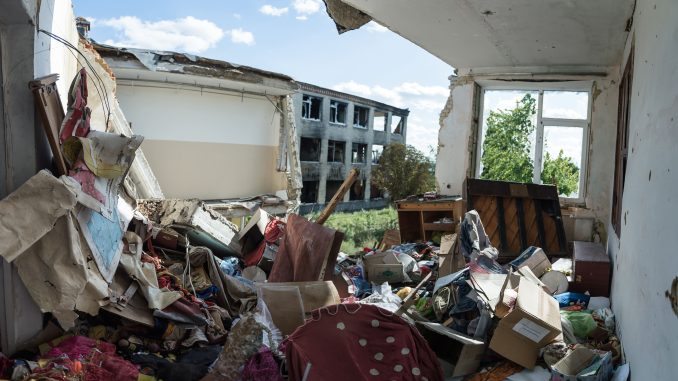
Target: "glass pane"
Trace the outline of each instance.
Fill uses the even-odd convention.
[[[480,163],[478,177],[486,179],[525,182],[531,183],[533,179],[535,142],[536,113],[538,95],[537,91],[489,90],[484,93],[482,132],[480,144]]]
[[[588,111],[588,92],[560,91],[544,91],[542,118],[583,119],[587,119]]]
[[[542,167],[541,179],[543,184],[557,184],[561,197],[575,198],[579,198],[579,188],[581,173],[581,163],[583,143],[583,128],[574,127],[544,126],[544,141]]]

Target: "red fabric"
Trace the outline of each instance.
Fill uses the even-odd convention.
[[[68,100],[68,112],[62,123],[60,134],[60,142],[63,144],[70,136],[85,137],[90,132],[90,116],[91,112],[87,106],[87,98],[88,94],[87,85],[87,72],[83,67],[76,75],[71,84]]]
[[[245,364],[241,377],[242,380],[253,381],[283,381],[283,378],[280,372],[279,366],[269,348],[263,346],[259,351],[259,352],[252,356]]]
[[[47,353],[45,358],[53,360],[46,367],[36,370],[34,374],[50,375],[62,368],[66,368],[72,374],[82,373],[82,379],[89,381],[101,381],[110,380],[133,381],[137,380],[139,371],[136,366],[115,354],[116,349],[115,345],[81,336],[75,336],[66,339]]]
[[[288,218],[285,228],[285,234],[275,259],[268,281],[273,282],[295,282],[329,280],[333,274],[334,267],[343,237],[343,233],[337,231],[309,221],[299,215],[291,214]],[[324,267],[325,273],[323,278],[319,277]]]
[[[312,364],[307,381],[327,381],[394,380],[443,381],[443,374],[435,355],[419,332],[398,316],[372,305],[341,304],[313,311],[313,318],[299,328],[282,343],[282,348],[285,352],[290,376],[290,380],[303,380],[308,363]]]
[[[265,250],[266,244],[272,244],[277,242],[284,232],[283,228],[285,224],[280,220],[276,219],[272,219],[266,226],[264,234],[264,238],[257,248],[250,253],[246,256],[244,262],[246,267],[253,266],[257,265],[261,259],[263,255]]]

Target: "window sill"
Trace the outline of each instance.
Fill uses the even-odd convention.
[[[346,124],[345,123],[331,122],[330,120],[329,124],[333,126],[340,127],[346,127]]]
[[[306,121],[319,122],[321,121],[321,119],[317,119],[309,118],[302,117],[302,120]]]
[[[354,123],[353,127],[356,128],[366,130],[369,128],[365,126],[355,125]]]

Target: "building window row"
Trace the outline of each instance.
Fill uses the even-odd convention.
[[[374,131],[390,131],[395,134],[402,134],[402,126],[405,119],[397,115],[392,115],[390,126],[387,126],[387,112],[382,110],[375,110],[374,117]],[[314,121],[320,121],[322,118],[322,106],[323,98],[311,95],[304,94],[302,100],[302,119]],[[336,125],[346,126],[348,118],[348,103],[330,99],[329,123]],[[353,126],[356,128],[367,129],[369,125],[370,108],[356,105],[353,111]]]
[[[364,143],[352,143],[351,150],[351,163],[368,163],[368,156],[373,164],[377,164],[383,150],[383,146],[375,144],[372,147],[371,155],[369,155],[368,148],[368,144]],[[321,140],[317,138],[301,137],[300,146],[300,160],[308,162],[319,162],[321,154]],[[328,148],[326,161],[329,162],[343,163],[345,159],[346,147],[346,142],[333,140],[328,140]]]

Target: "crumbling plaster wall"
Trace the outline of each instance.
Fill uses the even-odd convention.
[[[614,149],[616,134],[616,122],[618,87],[618,68],[609,68],[610,75],[603,77],[594,77],[578,75],[539,75],[511,76],[493,75],[451,77],[450,96],[440,116],[440,124],[438,154],[436,169],[436,179],[439,192],[446,195],[463,195],[463,184],[466,176],[475,176],[475,152],[479,126],[476,122],[478,108],[473,99],[481,99],[475,92],[476,81],[487,80],[509,80],[516,81],[516,88],[520,87],[519,81],[527,79],[534,81],[572,81],[593,80],[591,126],[589,133],[588,161],[585,206],[595,218],[602,222],[609,221],[611,193],[612,189],[609,179],[614,169]]]
[[[675,45],[678,37],[678,2],[671,0],[638,0],[633,20],[634,26],[627,43],[624,60],[628,57],[631,45],[635,42],[634,70],[630,104],[629,151],[622,205],[621,235],[617,237],[609,223],[608,249],[614,264],[612,301],[627,359],[630,363],[632,378],[636,380],[673,380],[678,372],[678,317],[673,312],[665,292],[678,274],[676,220],[678,213],[678,86],[678,52]],[[611,174],[608,181],[614,181]]]

